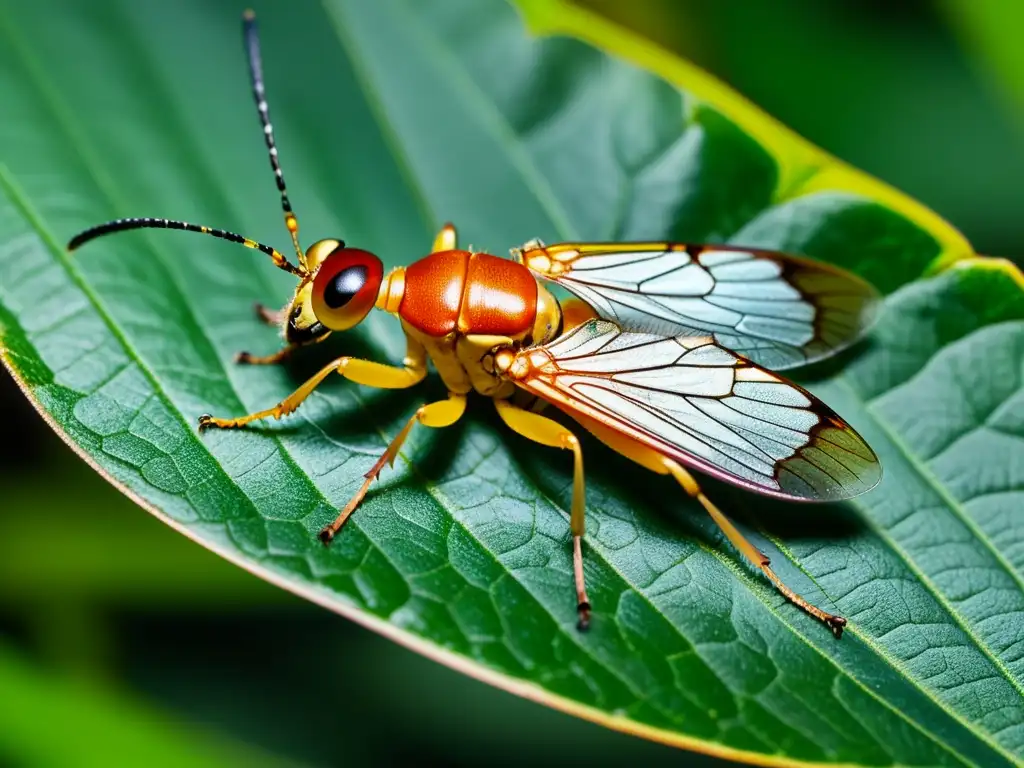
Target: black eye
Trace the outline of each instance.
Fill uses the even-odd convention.
[[[324,302],[330,309],[338,309],[346,305],[365,284],[368,272],[367,267],[363,265],[352,265],[342,270],[325,285],[323,296]]]

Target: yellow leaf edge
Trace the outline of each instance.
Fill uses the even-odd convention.
[[[929,208],[899,190],[827,153],[769,115],[740,93],[692,63],[662,48],[646,38],[568,0],[512,0],[530,31],[538,35],[566,35],[586,42],[607,53],[628,61],[672,83],[719,112],[746,132],[777,160],[779,171],[775,200],[781,202],[820,191],[841,191],[862,196],[899,213],[935,238],[941,250],[923,274],[935,274],[961,260],[977,256],[971,244],[955,227]]]

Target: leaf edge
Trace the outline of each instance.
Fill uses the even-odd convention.
[[[900,190],[826,152],[763,110],[741,93],[696,65],[636,33],[570,0],[510,0],[531,33],[541,36],[565,35],[587,43],[612,56],[623,59],[680,87],[736,124],[769,152],[779,165],[779,175],[774,202],[780,203],[819,191],[843,191],[859,195],[882,205],[900,214],[936,239],[941,250],[923,274],[935,274],[962,260],[978,256],[966,237],[937,213]]]

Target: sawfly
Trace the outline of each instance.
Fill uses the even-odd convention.
[[[378,256],[335,239],[319,240],[304,251],[278,158],[265,90],[254,14],[244,14],[243,29],[252,87],[296,262],[267,245],[221,229],[159,218],[119,219],[81,232],[68,243],[72,250],[99,236],[138,228],[167,228],[207,234],[261,251],[298,280],[292,300],[279,312],[257,307],[261,319],[280,326],[285,345],[266,357],[239,352],[238,363],[269,364],[283,361],[296,349],[357,326],[374,308],[398,316],[408,347],[401,366],[343,356],[331,362],[274,407],[239,417],[200,416],[199,428],[239,428],[258,420],[290,414],[332,373],[359,384],[386,389],[407,389],[424,380],[430,361],[449,392],[446,399],[420,406],[366,474],[363,484],[319,537],[327,544],[338,534],[385,465],[393,462],[413,426],[448,427],[463,417],[471,392],[491,398],[503,423],[528,440],[572,452],[574,463],[570,526],[579,629],[588,628],[591,610],[584,579],[585,487],[581,443],[572,429],[521,403],[517,391],[562,410],[609,447],[655,473],[671,476],[705,508],[727,537],[788,599],[841,635],[847,620],[815,607],[784,584],[772,570],[767,556],[750,543],[704,494],[689,469],[783,500],[827,502],[850,498],[871,489],[882,475],[878,459],[862,438],[830,408],[806,390],[775,372],[828,358],[855,341],[872,322],[879,295],[866,281],[833,266],[777,252],[732,246],[671,243],[528,243],[512,250],[512,259],[458,248],[455,227],[443,226],[427,256],[386,273]],[[559,285],[575,297],[560,303],[546,285]]]

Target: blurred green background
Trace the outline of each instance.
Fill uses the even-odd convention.
[[[611,732],[516,698],[456,674],[236,569],[149,516],[107,485],[72,454],[35,414],[5,373],[0,378],[0,542],[0,765],[390,765],[563,764],[574,759],[593,765],[722,764]],[[923,200],[964,232],[979,252],[1021,260],[1024,249],[1024,64],[1011,35],[1024,26],[1024,13],[996,0],[685,0],[585,0],[587,4],[697,62],[821,147]]]

